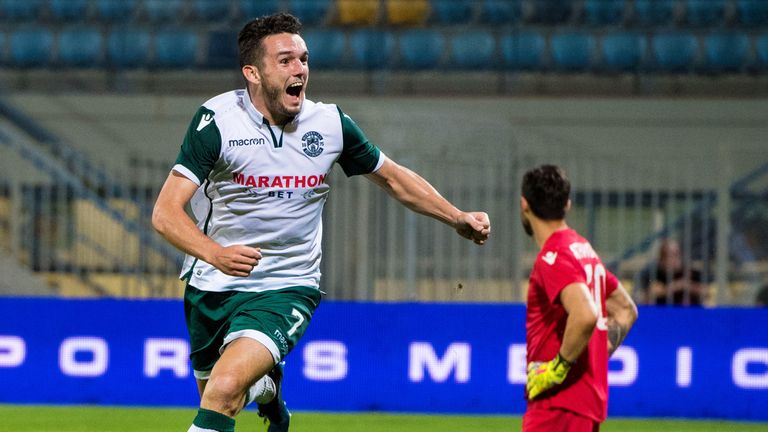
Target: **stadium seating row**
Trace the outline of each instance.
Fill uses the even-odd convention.
[[[88,21],[170,23],[193,22],[237,22],[248,18],[283,10],[296,14],[308,25],[332,24],[366,26],[381,24],[410,26],[428,24],[481,24],[498,25],[528,23],[543,24],[572,24],[590,26],[663,26],[678,25],[696,27],[728,26],[768,26],[768,1],[762,0],[0,0],[0,20],[14,22],[83,22]]]
[[[417,70],[434,69],[489,70],[671,72],[701,72],[705,73],[738,72],[768,69],[768,32],[755,33],[721,30],[698,33],[683,31],[662,31],[651,34],[629,31],[590,32],[579,30],[529,30],[497,32],[476,30],[448,33],[424,28],[398,31],[309,29],[304,34],[311,53],[311,67],[318,69],[396,69]],[[202,68],[237,68],[236,33],[229,31],[215,31],[200,33],[184,28],[167,28],[155,32],[142,28],[117,28],[104,35],[98,28],[77,26],[56,32],[32,27],[22,27],[11,33],[0,33],[0,62],[13,68],[56,67],[93,68]]]

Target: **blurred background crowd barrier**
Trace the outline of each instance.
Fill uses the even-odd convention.
[[[0,269],[9,276],[0,281],[1,292],[69,296],[180,297],[177,274],[182,256],[154,233],[149,222],[154,200],[173,163],[185,130],[197,106],[218,93],[241,87],[236,50],[236,33],[250,18],[280,10],[297,14],[307,25],[303,34],[310,48],[310,99],[338,103],[389,156],[420,173],[462,209],[488,211],[493,221],[492,240],[481,249],[467,243],[443,226],[407,211],[363,179],[346,180],[338,169],[329,177],[334,189],[325,212],[323,288],[331,299],[399,301],[522,302],[536,249],[520,228],[518,209],[519,183],[523,172],[538,163],[561,163],[574,183],[572,225],[590,239],[603,258],[639,299],[644,277],[655,268],[660,243],[669,237],[679,242],[686,273],[694,270],[705,287],[705,305],[751,305],[768,279],[768,113],[765,71],[768,66],[768,2],[756,0],[191,0],[0,0]]]

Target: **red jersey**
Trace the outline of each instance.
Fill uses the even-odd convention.
[[[607,416],[608,385],[607,380],[608,358],[605,298],[617,288],[619,282],[614,275],[607,271],[589,243],[571,228],[554,232],[545,242],[535,261],[529,282],[526,319],[527,361],[549,361],[557,355],[561,346],[568,314],[558,298],[561,290],[573,283],[583,283],[587,285],[600,314],[596,328],[587,346],[575,363],[564,382],[529,403],[529,408],[559,407],[602,422]]]

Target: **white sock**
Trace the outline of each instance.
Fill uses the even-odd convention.
[[[254,402],[262,404],[270,402],[276,396],[276,387],[274,381],[268,376],[264,376],[249,388],[245,404],[246,406],[251,403]]]

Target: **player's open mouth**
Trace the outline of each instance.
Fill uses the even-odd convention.
[[[297,82],[290,84],[286,90],[286,92],[290,95],[295,97],[299,97],[303,88],[303,83],[301,82]]]

